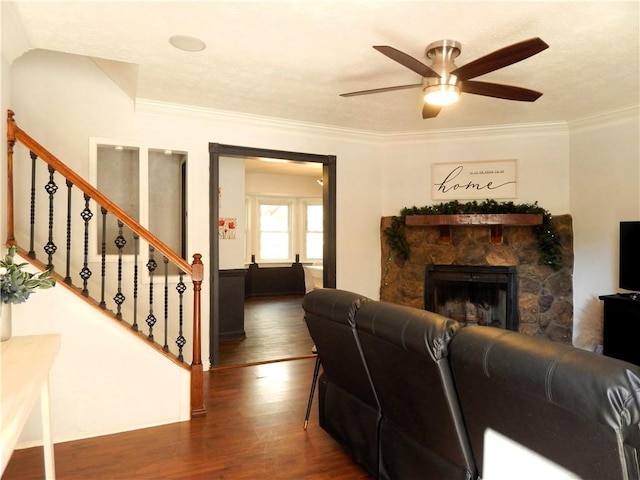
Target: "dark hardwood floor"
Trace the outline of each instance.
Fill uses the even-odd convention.
[[[254,480],[258,479],[281,480],[325,480],[332,479],[353,480],[373,478],[357,465],[318,424],[317,400],[314,406],[307,431],[302,428],[314,363],[313,357],[244,367],[215,369],[205,374],[206,416],[191,421],[55,445],[56,474],[59,480],[146,480],[169,479]],[[44,475],[42,447],[15,451],[2,479],[21,480],[42,479]]]
[[[304,296],[300,295],[280,297],[257,297],[245,299],[245,325],[246,339],[220,342],[219,360],[218,365],[223,366],[269,362],[310,356],[313,343],[304,320],[304,312],[301,305]]]

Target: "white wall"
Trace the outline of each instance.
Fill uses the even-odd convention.
[[[7,133],[6,117],[10,99],[11,92],[10,71],[10,58],[7,58],[6,46],[9,41],[8,32],[11,24],[20,22],[10,22],[10,19],[15,20],[11,12],[5,2],[0,2],[0,24],[2,27],[0,33],[0,52],[1,50],[0,62],[0,132],[3,148],[0,148],[0,182],[0,205],[4,205],[4,199],[6,199],[6,182],[3,180],[7,178],[7,150],[4,146]],[[4,243],[6,236],[6,219],[3,211],[0,226],[0,241]]]
[[[321,170],[316,177],[297,175],[275,174],[247,172],[245,178],[246,193],[254,195],[267,195],[301,197],[314,198],[312,197],[322,198],[322,188],[316,181],[323,176]]]
[[[97,312],[94,307],[79,301],[74,294],[60,284],[52,289],[35,291],[25,304],[13,305],[13,336],[57,333],[61,335],[61,347],[50,373],[50,395],[53,437],[55,442],[67,441],[186,420],[190,418],[190,372],[143,344],[144,340],[136,338],[121,325]],[[40,409],[36,404],[18,443],[19,448],[40,444],[42,439]]]
[[[640,220],[640,111],[635,107],[612,114],[573,123],[571,127],[571,179],[570,183],[571,199],[571,210],[574,221],[574,248],[575,260],[574,283],[574,344],[591,350],[601,341],[602,303],[597,296],[618,293],[618,275],[619,222],[625,220]]]
[[[538,203],[553,214],[569,214],[569,149],[567,128],[563,125],[524,126],[512,127],[508,129],[479,129],[456,133],[434,133],[421,140],[412,137],[408,143],[401,143],[402,137],[396,139],[397,143],[389,147],[388,158],[384,165],[384,183],[385,199],[383,215],[397,215],[402,207],[423,206],[441,202],[431,200],[431,165],[435,163],[516,159],[518,172],[517,198],[509,199],[517,203]],[[477,198],[481,202],[487,198]]]
[[[244,248],[246,228],[245,195],[245,173],[244,162],[232,157],[220,157],[219,162],[219,184],[221,189],[220,200],[219,218],[237,218],[235,239],[229,238],[221,238],[219,244],[219,269],[233,269],[244,268],[245,262]]]
[[[8,107],[8,102],[10,95],[10,86],[9,65],[2,54],[0,66],[0,87],[1,91],[0,96],[0,113],[3,117],[0,123],[0,135],[3,140],[2,145],[4,146],[0,150],[0,180],[0,202],[1,208],[4,209],[5,201],[7,197],[7,187],[5,179],[7,178],[7,149],[5,148],[7,135],[7,123],[5,120]],[[0,223],[0,241],[4,244],[6,237],[6,214],[3,210]]]

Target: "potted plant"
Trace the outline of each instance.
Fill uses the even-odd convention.
[[[11,246],[3,259],[0,259],[0,291],[1,295],[0,314],[0,341],[7,341],[11,336],[11,305],[25,302],[35,289],[40,288],[44,289],[53,287],[56,283],[49,270],[35,274],[22,270],[27,263],[15,263],[14,259],[15,253],[15,247]]]

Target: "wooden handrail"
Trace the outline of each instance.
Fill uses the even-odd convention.
[[[154,235],[135,220],[128,214],[76,173],[59,160],[25,132],[16,125],[13,111],[8,110],[7,136],[8,140],[8,147],[12,154],[14,142],[17,140],[61,174],[75,186],[120,220],[136,234],[151,244],[171,262],[177,266],[185,273],[192,275],[192,268],[190,264]],[[8,244],[15,243],[13,224],[13,206],[12,161],[9,161],[8,170],[9,183],[8,190],[9,199],[7,216]],[[13,155],[9,155],[10,160]]]

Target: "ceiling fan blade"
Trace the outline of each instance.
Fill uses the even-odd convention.
[[[373,46],[373,48],[395,61],[415,72],[423,77],[440,77],[440,75],[426,65],[407,54],[390,46]]]
[[[510,100],[532,102],[538,99],[543,93],[515,86],[476,81],[464,81],[460,83],[461,92],[492,97]]]
[[[503,48],[481,57],[450,72],[452,75],[456,75],[461,80],[465,80],[477,77],[502,68],[525,59],[538,53],[549,47],[544,41],[536,37]]]
[[[432,118],[436,117],[439,113],[441,109],[441,107],[440,106],[436,106],[425,103],[423,103],[422,114],[422,118],[425,119]]]
[[[422,87],[422,84],[411,84],[407,85],[387,87],[365,90],[352,92],[340,94],[341,97],[349,97],[353,96],[364,95],[394,91]]]

